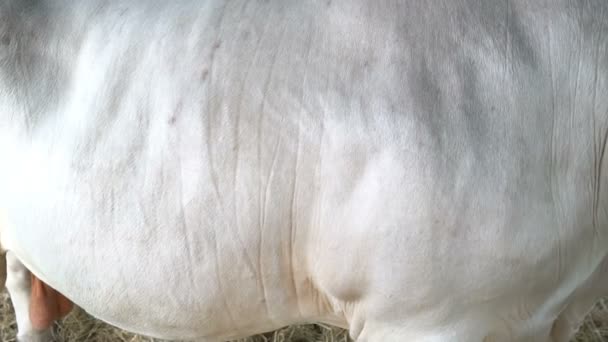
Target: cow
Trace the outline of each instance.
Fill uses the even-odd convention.
[[[77,305],[101,320],[130,331],[166,339],[230,340],[296,323],[319,322],[346,328],[355,341],[480,341],[568,341],[596,300],[608,294],[608,180],[605,155],[608,136],[608,2],[604,0],[487,0],[174,0],[0,0],[0,240],[3,276],[15,306],[20,341],[48,341],[48,324]]]

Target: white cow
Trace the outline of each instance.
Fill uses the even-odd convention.
[[[605,155],[608,132],[608,2],[604,0],[487,0],[174,0],[0,0],[0,244],[9,264],[7,286],[15,304],[21,341],[37,341],[47,336],[30,321],[30,273],[96,317],[127,330],[159,337],[216,341],[236,338],[296,323],[318,321],[345,327],[357,342],[400,341],[567,341],[595,300],[608,292],[608,160]]]

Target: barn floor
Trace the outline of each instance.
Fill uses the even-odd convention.
[[[81,342],[160,342],[162,341],[138,336],[121,331],[91,318],[81,311],[77,310],[60,323],[56,324],[55,331],[57,342]],[[315,326],[297,326],[285,328],[275,332],[256,336],[238,342],[347,342],[348,338],[346,332],[326,326],[313,325]],[[583,327],[573,342],[608,342],[608,300],[599,303],[593,312],[587,318]],[[15,332],[16,326],[11,305],[6,292],[0,292],[0,342],[15,342]]]

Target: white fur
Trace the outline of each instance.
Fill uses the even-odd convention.
[[[32,1],[25,11],[17,0],[0,2],[1,33],[12,41],[0,49],[0,207],[6,218],[0,226],[0,244],[10,260],[8,288],[15,301],[21,339],[36,335],[27,323],[28,285],[19,278],[27,269],[98,318],[128,330],[164,338],[225,340],[271,330],[289,324],[317,321],[347,327],[358,341],[567,341],[594,300],[608,293],[608,233],[605,216],[607,180],[603,170],[608,102],[607,94],[605,3],[593,2],[575,10],[555,1],[540,6],[523,1],[488,2],[348,1],[98,1]]]

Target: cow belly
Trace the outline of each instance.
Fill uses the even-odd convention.
[[[206,336],[228,338],[255,333],[287,324],[288,314],[275,319],[266,302],[266,293],[281,294],[285,300],[281,305],[289,308],[297,301],[293,293],[276,288],[278,274],[264,274],[265,284],[260,282],[259,260],[253,264],[246,258],[234,239],[201,225],[183,224],[179,209],[161,208],[168,214],[151,217],[141,214],[141,208],[123,206],[112,215],[104,216],[98,202],[67,191],[56,193],[51,188],[26,205],[15,197],[7,207],[11,213],[10,222],[2,231],[3,247],[14,252],[32,272],[95,316],[128,330],[166,338],[190,338]],[[56,208],[48,198],[63,198],[63,204]],[[249,247],[258,248],[250,241],[240,241]],[[115,205],[122,206],[118,195]],[[194,217],[187,217],[186,221],[193,222]]]
[[[552,204],[537,198],[543,191],[537,188],[521,188],[517,201],[495,191],[513,184],[497,184],[492,177],[477,174],[465,165],[458,166],[450,178],[403,154],[388,150],[368,160],[353,178],[340,177],[344,169],[324,170],[322,165],[324,199],[319,226],[312,228],[304,249],[315,288],[329,299],[328,310],[343,313],[355,336],[382,332],[382,326],[403,326],[405,336],[433,336],[442,328],[468,336],[494,336],[498,342],[509,336],[520,339],[546,334],[569,296],[602,261],[602,252],[577,248],[588,237],[583,229],[578,236],[554,235],[555,217]],[[212,205],[204,202],[184,203],[178,198],[175,184],[164,183],[163,197],[151,204],[134,191],[101,191],[105,183],[86,184],[86,178],[71,178],[57,163],[49,162],[39,177],[49,177],[30,186],[19,180],[5,185],[12,197],[1,204],[9,210],[9,227],[2,232],[2,245],[17,254],[34,273],[95,316],[128,330],[166,338],[236,338],[304,320],[330,321],[348,325],[340,320],[333,321],[326,316],[297,312],[301,299],[282,280],[293,270],[271,273],[280,256],[274,252],[265,259],[256,259],[262,248],[275,251],[285,246],[259,244],[257,229],[239,230],[220,224]],[[442,191],[454,177],[462,187],[476,183],[476,192]],[[569,264],[560,264],[559,252],[568,255]],[[54,198],[62,198],[62,206],[54,206]],[[484,331],[478,328],[479,319],[486,323]],[[529,324],[533,331],[518,331]]]
[[[163,249],[173,244],[168,240],[166,245],[157,249],[152,246],[143,255],[137,251],[121,253],[133,247],[120,243],[114,244],[113,248],[98,248],[95,252],[96,260],[79,248],[54,250],[48,249],[54,256],[39,254],[40,258],[52,258],[50,263],[31,258],[19,248],[9,244],[9,249],[13,250],[30,270],[46,282],[51,284],[92,315],[107,322],[127,330],[167,339],[209,338],[232,339],[270,330],[290,323],[282,320],[274,321],[266,312],[265,298],[256,293],[257,283],[256,278],[235,274],[241,270],[239,261],[231,258],[232,264],[219,271],[211,264],[192,265],[180,255],[171,255],[175,250]],[[268,291],[279,291],[271,287]],[[288,306],[292,303],[282,303]]]

